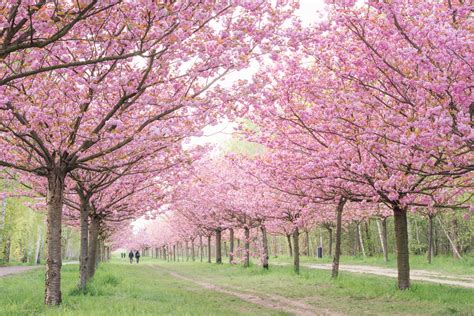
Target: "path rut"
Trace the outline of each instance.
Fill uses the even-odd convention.
[[[299,316],[320,315],[342,315],[342,314],[322,308],[320,309],[300,301],[296,301],[277,295],[265,293],[259,293],[248,290],[236,289],[238,288],[227,286],[222,286],[188,277],[166,268],[154,266],[166,271],[175,278],[191,282],[204,288],[213,291],[237,297],[242,300],[268,308]]]

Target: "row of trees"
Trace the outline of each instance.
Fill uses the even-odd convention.
[[[472,79],[473,55],[471,21],[473,12],[467,3],[448,1],[372,1],[358,6],[354,1],[328,1],[327,19],[308,28],[297,23],[285,33],[285,45],[279,46],[249,84],[241,83],[245,92],[238,90],[233,100],[236,104],[235,118],[240,122],[241,136],[264,147],[263,153],[254,157],[207,158],[194,164],[192,172],[184,173],[168,206],[173,213],[169,220],[170,229],[162,231],[154,242],[167,245],[199,236],[216,236],[216,250],[218,263],[222,232],[229,229],[229,236],[234,236],[236,228],[243,232],[245,265],[248,265],[250,229],[260,229],[262,237],[262,256],[265,267],[268,254],[268,231],[279,232],[293,239],[294,254],[299,254],[299,234],[318,223],[334,226],[335,240],[333,276],[337,276],[341,249],[341,235],[344,225],[374,217],[383,220],[393,217],[398,269],[398,288],[405,289],[410,287],[408,212],[424,215],[428,223],[428,250],[430,261],[434,250],[433,226],[435,221],[445,230],[438,214],[448,212],[461,212],[467,221],[472,213],[473,128],[474,106]],[[445,234],[457,258],[462,254],[447,230]],[[298,256],[294,256],[296,270],[299,266]]]
[[[290,1],[231,1],[165,1],[145,0],[135,1],[121,0],[103,1],[93,0],[65,2],[11,0],[0,3],[0,166],[6,174],[46,199],[47,227],[47,248],[45,304],[56,305],[61,303],[61,231],[64,222],[80,228],[81,240],[80,288],[85,289],[87,278],[93,277],[97,253],[104,250],[104,240],[116,229],[120,222],[137,218],[148,212],[159,212],[162,193],[158,175],[191,159],[182,152],[181,143],[184,138],[198,135],[203,127],[215,121],[227,103],[227,93],[215,84],[228,73],[246,68],[251,59],[270,49],[274,32],[291,14],[296,4]]]

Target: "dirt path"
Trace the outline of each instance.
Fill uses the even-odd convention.
[[[176,272],[160,266],[154,265],[154,267],[167,271],[171,275],[176,278],[190,282],[209,290],[237,297],[244,301],[268,308],[299,316],[320,315],[342,315],[342,314],[321,308],[319,309],[313,306],[300,301],[296,301],[277,295],[265,293],[259,293],[249,290],[244,290],[233,287],[218,285],[179,274]]]
[[[21,273],[27,271],[41,267],[42,266],[7,266],[5,267],[0,267],[0,277],[2,277],[8,275]]]
[[[456,275],[430,271],[412,269],[410,273],[411,280],[423,281],[441,284],[457,286],[468,288],[474,288],[474,276],[466,275]],[[397,276],[397,270],[393,268],[385,268],[373,266],[353,265],[347,265],[343,264],[338,268],[342,271],[371,274],[396,278]],[[302,266],[313,269],[320,269],[331,270],[332,268],[331,264],[302,264]]]

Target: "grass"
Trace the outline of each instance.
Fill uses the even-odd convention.
[[[318,308],[323,307],[335,312],[354,315],[404,315],[408,314],[433,315],[474,315],[474,290],[416,282],[409,291],[397,291],[395,279],[368,275],[344,273],[336,280],[330,279],[330,271],[302,268],[301,275],[294,275],[291,266],[272,266],[268,272],[254,265],[246,269],[238,265],[182,262],[170,263],[155,259],[144,258],[140,265],[129,265],[126,259],[113,259],[111,263],[101,263],[94,279],[89,285],[87,295],[80,294],[76,289],[78,274],[78,265],[69,265],[63,266],[62,282],[63,304],[59,307],[48,308],[43,305],[44,281],[44,271],[39,269],[16,275],[0,278],[0,315],[116,315],[123,314],[148,315],[286,315],[281,313],[243,301],[235,297],[202,288],[188,281],[181,280],[169,275],[166,269],[172,270],[184,276],[244,292],[250,290],[254,292],[281,296],[308,304]]]
[[[194,285],[171,277],[168,273],[155,269],[149,265],[127,265],[119,263],[102,263],[99,268],[94,279],[88,286],[88,293],[84,295],[75,290],[78,278],[78,265],[72,265],[62,266],[62,286],[63,304],[59,307],[47,307],[43,306],[44,280],[44,270],[41,269],[27,272],[20,275],[14,275],[0,278],[0,315],[147,315],[253,315],[257,314],[268,315],[274,311],[251,304],[242,301],[232,296],[225,295],[200,288]]]
[[[410,269],[420,269],[455,274],[463,274],[472,275],[474,272],[474,255],[465,255],[461,260],[457,260],[450,256],[437,256],[433,258],[432,264],[428,264],[426,257],[418,255],[410,255]],[[395,255],[393,253],[389,258],[389,262],[385,262],[382,256],[363,257],[361,256],[341,256],[340,263],[343,264],[350,264],[367,265],[383,267],[396,268],[397,264]],[[302,264],[309,263],[332,263],[332,257],[325,256],[325,257],[319,259],[314,257],[300,256],[300,261]],[[283,263],[292,263],[292,257],[286,256],[281,256],[277,258],[271,258],[272,262]]]

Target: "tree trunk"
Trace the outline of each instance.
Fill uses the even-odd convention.
[[[357,226],[359,241],[360,246],[364,259],[366,256],[366,254],[364,245],[363,238],[361,230],[361,226],[360,222],[357,222]]]
[[[300,270],[300,263],[299,245],[299,231],[298,227],[295,227],[293,232],[293,236],[294,256],[294,269],[295,273],[299,274]]]
[[[309,232],[307,231],[305,231],[305,235],[306,249],[306,256],[311,256],[310,249],[310,243]]]
[[[47,255],[45,285],[45,297],[44,302],[48,305],[59,305],[62,300],[60,287],[61,283],[61,267],[62,263],[61,252],[61,240],[62,218],[62,214],[65,174],[61,171],[55,168],[48,177],[48,185],[47,202],[48,206],[47,219]]]
[[[369,225],[370,225],[370,218],[368,218],[368,219],[364,221],[364,225],[366,234],[367,246],[367,250],[368,256],[373,256],[374,251],[372,241]]]
[[[397,206],[393,207],[395,222],[395,231],[397,251],[398,284],[399,289],[404,290],[410,288],[410,279],[409,256],[408,233],[407,216],[407,212],[406,208],[401,208]]]
[[[195,249],[194,240],[194,236],[191,240],[191,254],[192,260],[194,263],[195,259]]]
[[[189,259],[189,245],[187,239],[185,242],[185,251],[186,261],[190,260]]]
[[[216,251],[216,264],[222,264],[222,255],[221,251],[222,247],[221,248],[221,243],[222,237],[221,239],[222,230],[220,229],[216,229],[216,243],[215,247]]]
[[[262,238],[262,245],[263,249],[262,258],[262,266],[264,269],[268,269],[269,267],[268,258],[269,260],[268,249],[268,243],[266,227],[263,225],[261,226]]]
[[[90,227],[89,234],[88,257],[87,264],[87,274],[88,274],[87,278],[89,279],[93,277],[95,273],[96,267],[97,255],[97,251],[99,230],[99,226],[98,219],[94,217],[91,217]]]
[[[293,255],[292,245],[291,240],[291,236],[292,235],[288,234],[286,236],[288,244],[289,254],[290,257],[294,256]]]
[[[244,227],[244,239],[245,237],[244,244],[245,245],[244,248],[245,248],[244,253],[244,267],[249,267],[250,265],[250,230],[248,227]]]
[[[332,271],[332,277],[335,278],[338,276],[339,266],[340,257],[341,253],[341,246],[342,224],[342,215],[345,203],[346,203],[346,199],[344,198],[340,198],[336,209],[337,218],[336,221],[336,236],[335,253],[333,258]]]
[[[36,244],[36,248],[35,252],[34,261],[35,264],[39,264],[39,261],[40,251],[42,240],[42,228],[40,225],[38,228],[38,234]]]
[[[200,262],[203,262],[203,244],[202,237],[200,234],[199,238],[200,248]]]
[[[173,247],[173,261],[176,261],[176,244],[174,244]],[[179,257],[178,260],[179,262]]]
[[[87,283],[87,279],[88,273],[87,269],[88,259],[88,243],[89,225],[88,221],[89,217],[87,202],[85,199],[83,202],[81,198],[80,219],[80,280],[79,287],[85,294]]]
[[[8,236],[5,243],[4,252],[4,261],[5,263],[9,263],[10,259],[11,240],[11,238],[12,237]]]
[[[387,262],[388,260],[388,253],[386,235],[386,218],[384,218],[380,220],[376,220],[378,232],[382,250],[382,252],[384,256],[384,261]],[[381,227],[384,226],[384,228]]]
[[[457,249],[456,245],[455,244],[449,235],[449,234],[445,228],[438,215],[437,217],[438,221],[448,240],[451,246],[454,258],[459,259],[461,259],[462,258],[460,254]]]
[[[428,216],[428,248],[427,255],[428,263],[430,264],[432,263],[433,253],[433,216],[434,215],[430,214]]]
[[[229,254],[229,263],[232,264],[234,260],[234,232],[233,228],[230,228],[229,231],[229,236],[230,242],[229,240],[230,245]]]
[[[211,263],[211,235],[209,235],[208,238],[208,246],[207,244],[208,252],[207,250],[208,254],[208,263]]]
[[[329,256],[332,257],[333,253],[332,249],[333,247],[333,229],[330,227],[327,228],[329,235]]]

